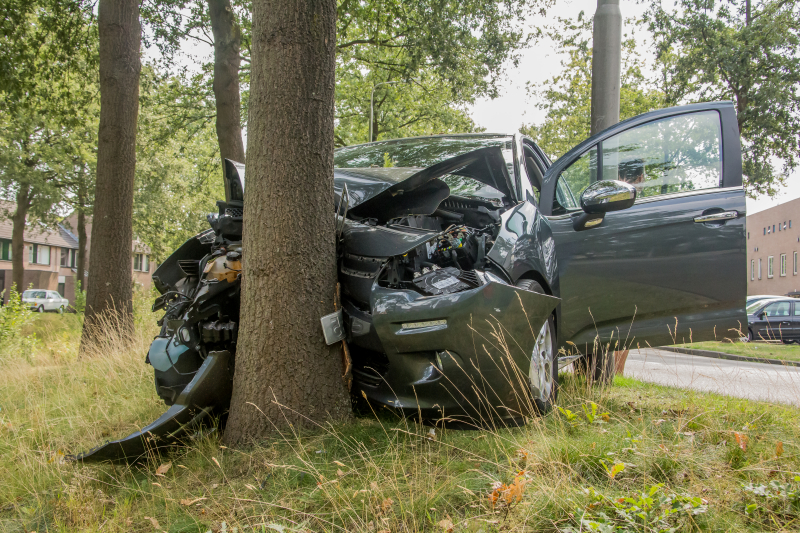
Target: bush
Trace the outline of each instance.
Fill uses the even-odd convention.
[[[34,315],[27,304],[22,303],[21,296],[17,291],[13,285],[9,293],[9,302],[0,309],[0,360],[10,354],[23,355],[29,359],[32,350],[36,342],[36,334],[23,335],[23,329],[33,321]],[[0,295],[4,296],[4,290]]]

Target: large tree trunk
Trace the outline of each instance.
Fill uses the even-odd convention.
[[[336,271],[333,205],[333,128],[334,104],[335,0],[255,0],[253,12],[253,54],[248,143],[248,167],[243,244],[244,266],[241,320],[231,407],[225,439],[228,444],[243,444],[281,428],[309,426],[328,419],[342,419],[350,415],[350,402],[342,378],[340,345],[325,346],[319,317],[333,311]]]
[[[23,184],[17,193],[16,198],[16,209],[14,214],[11,218],[12,222],[12,282],[18,292],[21,293],[25,290],[24,283],[24,259],[25,255],[24,242],[24,232],[27,215],[31,205],[31,194],[30,185]]]
[[[82,344],[98,333],[96,326],[100,315],[110,313],[120,320],[118,324],[125,330],[132,328],[132,277],[131,264],[132,242],[132,211],[136,154],[136,135],[138,112],[141,28],[139,18],[139,0],[100,0],[98,10],[99,46],[99,62],[101,105],[98,145],[95,201],[90,258],[91,269],[89,275]]]
[[[216,104],[216,129],[221,157],[244,163],[245,157],[241,126],[240,88],[239,83],[241,32],[230,4],[230,0],[207,0],[214,39],[214,70],[213,87]]]

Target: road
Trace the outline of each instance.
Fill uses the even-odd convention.
[[[654,349],[631,350],[625,366],[625,375],[644,381],[665,385],[723,394],[748,399],[785,403],[800,406],[800,367],[796,367],[735,361],[689,355]]]

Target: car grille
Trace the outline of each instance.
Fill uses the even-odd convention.
[[[378,387],[384,381],[383,376],[387,373],[389,365],[388,357],[383,353],[365,349],[357,345],[350,344],[350,351],[353,365],[352,370],[354,380],[361,385],[372,388]]]
[[[383,381],[383,376],[370,366],[365,368],[353,368],[352,372],[355,381],[360,385],[371,388],[377,388]]]
[[[243,216],[243,208],[235,208],[228,207],[225,211],[225,215],[230,217],[237,218],[242,218]]]

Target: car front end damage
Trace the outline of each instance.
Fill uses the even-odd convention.
[[[506,171],[498,150],[479,149],[422,169],[336,170],[338,259],[344,348],[352,359],[352,394],[354,402],[389,408],[432,421],[514,419],[533,411],[540,367],[531,363],[537,340],[560,300],[514,286],[508,264],[515,252],[505,236],[521,203],[509,201],[508,188],[496,178]],[[123,439],[107,443],[76,458],[85,461],[136,460],[186,437],[211,417],[224,417],[230,402],[238,332],[243,251],[241,244],[244,188],[243,167],[225,161],[226,202],[218,202],[219,214],[209,215],[210,229],[188,240],[159,267],[152,277],[160,295],[153,310],[164,309],[160,333],[152,344],[145,361],[153,366],[157,393],[170,408],[155,422]],[[492,187],[505,193],[501,198],[455,197],[440,176],[493,176]]]

